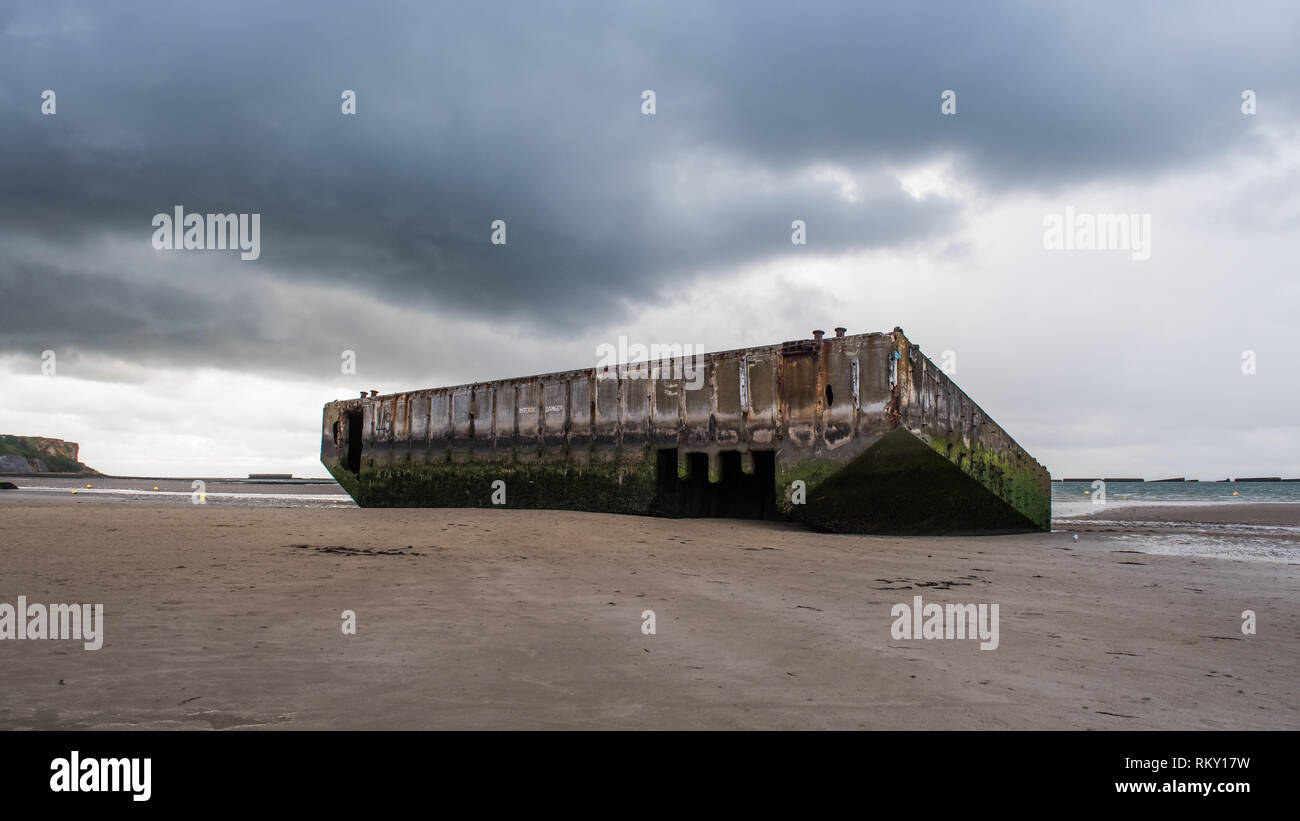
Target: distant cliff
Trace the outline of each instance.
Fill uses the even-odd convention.
[[[43,437],[0,435],[0,473],[41,473],[46,472],[100,474],[78,461],[79,447],[78,443]]]

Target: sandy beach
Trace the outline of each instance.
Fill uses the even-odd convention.
[[[103,602],[105,642],[97,652],[70,641],[0,641],[0,728],[445,728],[1300,729],[1300,564],[1141,553],[1120,539],[1135,534],[1080,526],[1049,534],[968,538],[893,538],[818,534],[795,526],[731,520],[668,520],[568,512],[253,508],[115,503],[88,497],[37,499],[0,494],[3,567],[0,601]],[[976,640],[894,640],[890,608],[918,595],[927,603],[998,603],[1000,646],[983,651]],[[1235,519],[1297,519],[1295,505],[1234,507]],[[342,635],[343,610],[356,611],[357,635]],[[1256,611],[1258,634],[1243,635],[1241,613]],[[642,633],[645,610],[655,613],[655,634]],[[1227,515],[1181,507],[1178,517]]]

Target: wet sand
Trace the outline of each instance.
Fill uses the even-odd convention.
[[[1089,518],[1128,522],[1157,522],[1197,524],[1228,524],[1300,526],[1300,505],[1283,503],[1233,503],[1213,505],[1144,505],[1140,504],[1124,505],[1111,504],[1098,506],[1098,510],[1073,521],[1081,521]]]
[[[0,493],[0,602],[103,602],[106,636],[102,650],[85,652],[79,642],[0,640],[0,728],[721,728],[1300,729],[1300,564],[1135,553],[1113,533],[1086,530],[1017,536],[909,539],[817,534],[796,526],[725,520],[671,520],[538,511],[309,509],[127,504],[86,497],[35,499]],[[985,651],[973,640],[894,640],[890,609],[917,595],[927,603],[999,603],[1000,645]],[[1258,635],[1242,635],[1241,612],[1257,611]],[[357,635],[341,634],[343,610],[357,612]],[[1270,517],[1300,515],[1300,506],[1266,505]],[[656,612],[656,634],[642,634],[644,609]],[[1237,519],[1260,513],[1233,506]]]

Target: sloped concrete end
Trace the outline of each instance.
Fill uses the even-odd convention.
[[[810,491],[807,504],[794,507],[794,515],[812,527],[833,532],[902,535],[965,535],[1046,531],[1050,522],[1036,521],[910,432],[899,428],[882,436],[872,447]],[[1040,500],[1026,499],[1033,511]],[[1050,495],[1050,486],[1045,483],[1041,493]],[[1050,505],[1045,495],[1041,504]]]

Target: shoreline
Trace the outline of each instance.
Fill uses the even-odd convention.
[[[1300,526],[1300,505],[1289,501],[1261,501],[1191,502],[1177,501],[1154,504],[1144,501],[1094,506],[1098,509],[1089,513],[1060,517],[1053,520],[1080,525],[1099,520],[1126,522],[1174,522],[1192,524],[1223,524]]]

